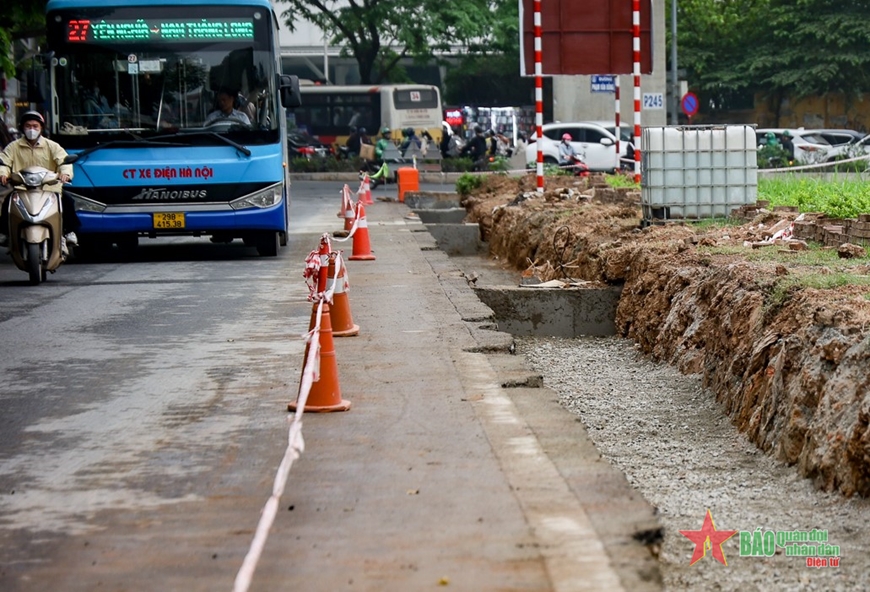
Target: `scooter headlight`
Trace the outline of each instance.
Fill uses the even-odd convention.
[[[40,187],[46,175],[46,172],[28,172],[22,171],[21,174],[24,184],[29,187]]]

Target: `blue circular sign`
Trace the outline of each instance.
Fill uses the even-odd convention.
[[[689,117],[694,116],[698,111],[699,106],[699,102],[697,97],[693,92],[688,92],[682,97],[681,102],[681,107],[684,113]]]

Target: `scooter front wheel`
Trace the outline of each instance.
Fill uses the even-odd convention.
[[[27,243],[27,267],[31,286],[32,285],[38,285],[43,279],[42,267],[40,259],[40,245],[33,243]]]

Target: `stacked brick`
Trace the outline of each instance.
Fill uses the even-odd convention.
[[[849,243],[866,247],[870,245],[870,214],[861,214],[855,219],[840,219],[830,218],[820,213],[806,213],[801,220],[794,221],[793,237],[800,240],[817,242],[829,247],[838,247],[845,243]],[[766,203],[760,202],[753,206],[746,205],[732,210],[732,217],[740,219],[751,220],[765,209]],[[797,208],[787,207],[775,207],[773,213],[779,213],[785,216],[797,215]]]

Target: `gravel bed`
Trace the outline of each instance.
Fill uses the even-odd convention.
[[[675,368],[652,362],[641,354],[633,342],[624,339],[583,337],[575,339],[516,337],[517,353],[525,356],[544,378],[545,385],[557,393],[565,407],[580,417],[601,454],[625,473],[630,483],[656,508],[665,534],[659,557],[666,590],[788,590],[849,591],[870,589],[870,501],[817,490],[810,480],[800,477],[795,468],[773,460],[737,431],[712,393],[702,387],[699,376],[682,376]],[[690,567],[694,544],[678,531],[701,529],[708,508],[718,530],[757,531],[827,531],[828,545],[839,545],[840,567],[810,568],[803,557],[789,556],[778,546],[773,556],[740,556],[739,532],[722,545],[728,566],[714,560],[711,551]]]

